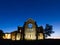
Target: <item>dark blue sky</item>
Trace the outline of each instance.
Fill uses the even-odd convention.
[[[59,36],[60,34],[59,32],[60,30],[59,26],[60,28],[60,0],[0,0],[0,29],[1,29],[5,32],[11,32],[18,29],[17,28],[18,25],[23,26],[24,22],[29,18],[31,18],[35,20],[39,26],[41,25],[45,26],[47,23],[53,25],[53,30],[56,32],[52,35],[57,36]]]

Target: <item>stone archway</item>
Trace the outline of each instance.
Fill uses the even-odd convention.
[[[24,35],[25,33],[25,38],[24,36],[25,40],[36,40],[36,28],[35,21],[31,19],[28,19],[25,25],[25,29],[23,30],[25,30]]]

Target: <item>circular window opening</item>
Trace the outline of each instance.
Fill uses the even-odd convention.
[[[28,24],[28,28],[32,28],[32,24]]]

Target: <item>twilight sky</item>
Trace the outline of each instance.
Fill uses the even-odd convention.
[[[42,26],[41,25],[45,27],[46,23],[47,24],[53,25],[53,29],[55,32],[56,33],[52,34],[52,37],[56,36],[54,37],[58,36],[56,37],[60,36],[60,27],[59,29],[60,25],[60,0],[0,0],[0,29],[1,29],[5,32],[11,32],[15,30],[17,30],[17,26],[20,26],[18,25],[23,26],[24,22],[29,18],[31,18],[35,20],[37,22],[38,26]]]

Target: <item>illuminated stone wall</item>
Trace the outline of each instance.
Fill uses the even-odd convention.
[[[6,33],[3,37],[3,39],[11,39],[11,34]]]
[[[43,33],[39,33],[38,36],[38,40],[44,39],[43,38]]]
[[[17,33],[16,38],[16,40],[20,40],[21,38],[21,34],[19,33]]]
[[[44,39],[43,36],[44,38],[43,29],[40,28],[42,27],[38,27],[35,21],[31,19],[28,19],[25,23],[23,27],[18,27],[18,30],[14,32],[12,32],[9,34],[6,33],[4,37],[3,35],[3,39],[7,39],[16,40],[21,40],[22,39],[23,41],[23,36],[25,40],[34,40],[39,39],[37,40]],[[29,25],[30,25],[30,26],[29,27]],[[38,35],[37,36],[37,34],[38,34]],[[37,37],[38,37],[38,38],[37,39]]]
[[[14,40],[16,39],[15,35],[16,36],[15,34],[17,33],[12,33],[11,35],[11,39]]]
[[[25,39],[28,40],[36,40],[36,26],[34,21],[30,19],[26,22],[25,29],[25,33],[24,31],[25,35]],[[27,25],[32,24],[32,27],[30,29],[29,26]]]

